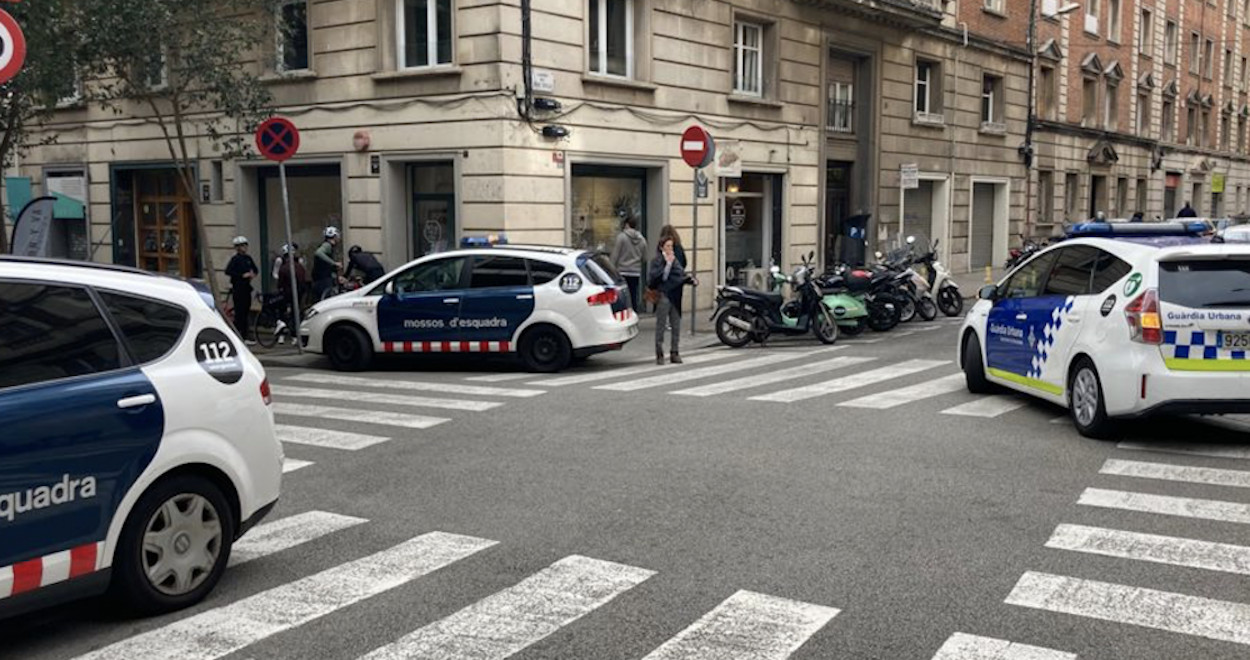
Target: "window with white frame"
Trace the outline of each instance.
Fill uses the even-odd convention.
[[[1177,61],[1178,49],[1179,28],[1177,23],[1171,20],[1167,20],[1165,26],[1164,60],[1166,64],[1175,65]]]
[[[737,20],[734,25],[735,38],[734,43],[735,71],[734,92],[745,96],[763,96],[764,88],[763,67],[765,25],[742,20]]]
[[[277,56],[277,70],[284,72],[307,70],[311,68],[311,60],[307,0],[282,0],[277,9],[276,32]]]
[[[1001,105],[1003,93],[1003,80],[1000,76],[984,75],[982,88],[981,117],[982,125],[999,123],[1003,121]]]
[[[1108,25],[1107,34],[1108,39],[1114,41],[1119,42],[1121,37],[1121,7],[1120,0],[1107,0]]]
[[[854,87],[852,83],[846,82],[831,82],[829,88],[828,127],[830,131],[842,133],[852,133],[854,129]]]
[[[1139,52],[1143,55],[1150,57],[1154,55],[1153,50],[1154,46],[1153,38],[1154,34],[1153,27],[1153,13],[1147,9],[1142,9],[1140,13],[1140,29],[1138,42],[1139,48]]]
[[[397,61],[399,68],[417,68],[451,64],[453,60],[453,0],[396,0],[396,23],[397,27],[396,42],[398,46]]]
[[[1099,33],[1100,21],[1100,0],[1086,0],[1085,5],[1086,10],[1084,31],[1097,35]]]
[[[634,31],[635,27],[634,0],[589,0],[589,70],[593,74],[631,78],[635,75]]]
[[[935,62],[927,60],[917,60],[915,70],[914,95],[914,110],[919,115],[932,115],[941,113],[940,94],[940,66]]]
[[[1001,14],[1005,12],[1005,0],[984,0],[984,8],[989,11]]]

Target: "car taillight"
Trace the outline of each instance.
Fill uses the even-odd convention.
[[[1130,327],[1130,338],[1134,341],[1141,343],[1158,345],[1163,343],[1163,335],[1157,290],[1153,289],[1148,289],[1137,298],[1130,302],[1125,309],[1125,314]]]
[[[272,401],[270,385],[267,378],[262,381],[259,389],[263,401],[265,405],[270,405]]]
[[[609,305],[616,303],[618,299],[618,292],[615,288],[611,288],[591,296],[587,299],[590,306]]]

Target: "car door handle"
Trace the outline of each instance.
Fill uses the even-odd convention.
[[[521,295],[517,295],[516,298],[518,300],[534,300],[534,296],[531,294],[523,294]]]
[[[456,304],[460,303],[460,299],[458,298],[448,298],[443,300],[444,305],[445,304]]]
[[[1016,317],[1015,317],[1017,321],[1026,321],[1028,317],[1026,313],[1021,313],[1016,315]]]
[[[118,408],[123,409],[132,409],[150,405],[156,402],[156,396],[153,394],[140,395],[123,398],[117,401]]]
[[[1079,323],[1081,320],[1081,316],[1078,314],[1069,314],[1066,320],[1070,323]]]

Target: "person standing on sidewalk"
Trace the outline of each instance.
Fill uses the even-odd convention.
[[[640,296],[641,280],[643,269],[643,260],[646,248],[646,239],[637,229],[637,219],[630,217],[624,220],[623,230],[617,237],[610,259],[613,266],[625,279],[629,289],[632,309],[638,310],[640,305]]]
[[[232,242],[236,252],[227,265],[225,272],[231,282],[234,311],[234,325],[245,345],[254,345],[255,343],[249,336],[249,319],[253,291],[252,281],[259,273],[257,266],[248,252],[249,242],[245,236],[236,236]]]
[[[680,236],[673,225],[668,224],[661,227],[659,240],[661,243],[666,240],[672,240],[674,247],[674,252],[677,262],[682,268],[684,272],[689,268],[686,254],[684,250]],[[676,292],[676,305],[679,310],[683,310],[684,287]],[[697,279],[694,278],[693,273],[689,273],[686,277],[686,284],[697,285]]]
[[[681,318],[680,297],[687,280],[683,266],[677,259],[674,242],[671,237],[660,241],[656,259],[652,260],[648,273],[648,285],[659,293],[655,317],[656,322],[655,331],[656,364],[664,365],[664,336],[666,329],[671,329],[671,350],[670,359],[673,364],[681,364],[679,345]]]

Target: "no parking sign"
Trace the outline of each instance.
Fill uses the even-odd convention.
[[[12,79],[21,71],[26,55],[26,41],[20,27],[12,16],[0,9],[0,84],[6,83]]]

